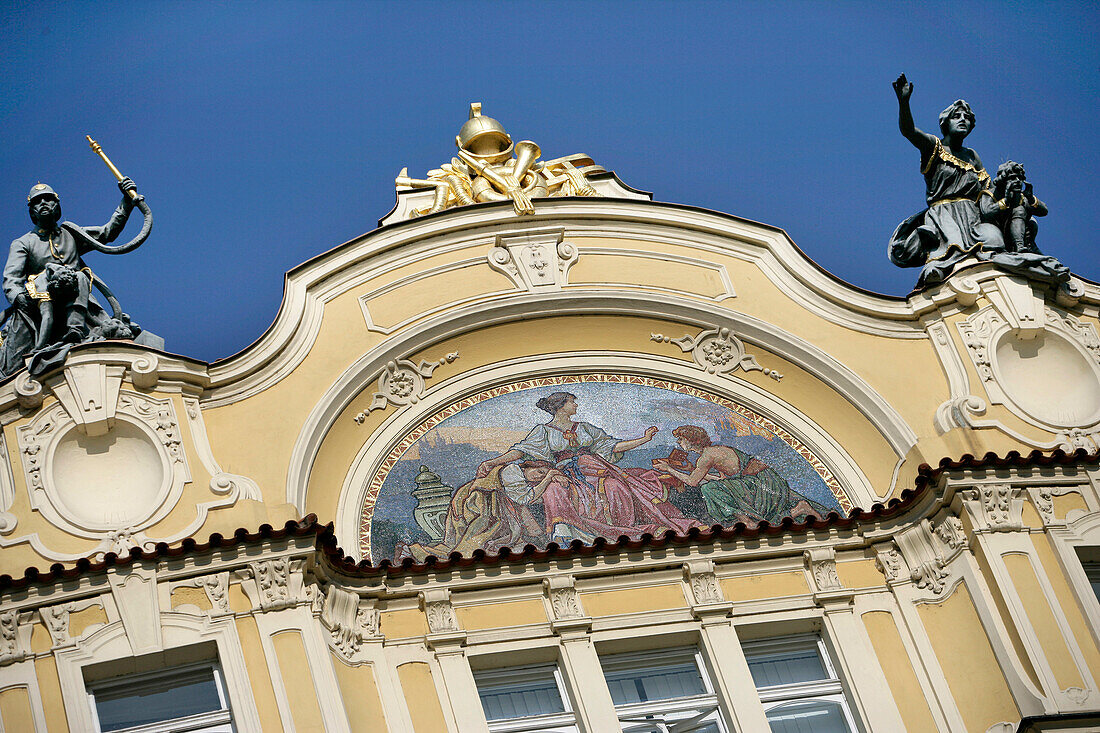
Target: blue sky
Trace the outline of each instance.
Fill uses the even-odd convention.
[[[87,259],[139,323],[167,338],[168,350],[208,361],[229,356],[259,337],[277,314],[286,270],[373,228],[394,202],[393,178],[404,165],[416,176],[449,159],[469,102],[478,101],[518,139],[536,140],[548,158],[581,151],[656,199],[716,209],[784,228],[809,257],[852,284],[891,295],[907,294],[918,274],[889,264],[885,244],[897,223],[924,206],[916,151],[898,134],[892,80],[902,71],[915,83],[913,107],[918,126],[934,133],[938,112],[959,96],[971,102],[978,121],[969,143],[992,169],[1008,158],[1020,161],[1051,214],[1040,222],[1038,245],[1087,279],[1100,280],[1096,241],[1100,218],[1090,173],[1100,169],[1100,145],[1094,128],[1100,73],[1100,11],[1095,3],[471,3],[380,3],[9,3],[0,8],[4,52],[0,58],[0,236],[15,238],[29,229],[25,193],[39,179],[60,191],[65,218],[87,225],[104,223],[119,198],[113,179],[82,139],[89,132],[147,197],[156,218],[153,236],[138,252],[120,258],[94,253]]]

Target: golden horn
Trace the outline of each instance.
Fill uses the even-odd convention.
[[[532,141],[526,140],[515,144],[516,160],[514,168],[514,176],[522,187],[525,175],[541,154],[541,151],[538,145]]]

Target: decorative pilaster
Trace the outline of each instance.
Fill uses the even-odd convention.
[[[63,603],[58,605],[42,607],[38,609],[40,617],[50,636],[54,647],[63,646],[70,642],[70,638],[68,629],[69,615],[72,608],[72,603]]]
[[[690,590],[692,615],[706,625],[714,623],[730,624],[728,619],[733,604],[725,598],[717,579],[713,562],[709,560],[693,560],[683,564],[684,580]]]
[[[31,654],[30,639],[33,628],[33,612],[24,612],[14,609],[0,611],[0,666],[4,666],[21,661]]]
[[[976,534],[996,532],[1014,532],[1023,529],[1022,511],[1026,493],[1024,489],[1007,484],[996,483],[978,485],[960,492],[963,504],[969,514]]]
[[[285,557],[277,557],[250,563],[247,569],[236,571],[235,575],[241,582],[242,589],[253,605],[254,610],[261,612],[274,611],[292,607],[310,600],[310,591],[305,587],[303,575],[304,560]]]
[[[804,564],[813,594],[815,604],[824,607],[827,613],[837,607],[850,607],[853,597],[853,592],[843,586],[837,574],[835,552],[832,547],[821,547],[804,551]]]
[[[551,627],[554,632],[565,637],[569,635],[586,634],[591,630],[592,619],[586,616],[582,607],[573,576],[550,576],[543,580],[544,591],[548,600],[551,616]]]

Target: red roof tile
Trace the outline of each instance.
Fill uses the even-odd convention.
[[[914,489],[903,490],[899,498],[875,504],[867,510],[856,508],[845,518],[832,511],[824,519],[810,518],[798,524],[789,517],[774,525],[764,522],[751,526],[741,523],[728,526],[716,525],[708,529],[693,528],[686,535],[669,531],[657,536],[646,534],[637,539],[622,536],[616,539],[598,538],[589,545],[576,540],[564,547],[552,542],[542,549],[528,544],[520,549],[503,548],[493,555],[479,549],[466,556],[456,552],[442,558],[430,556],[421,564],[408,557],[398,564],[385,560],[374,566],[368,559],[357,562],[339,547],[331,522],[322,525],[313,513],[298,521],[289,521],[280,529],[264,523],[255,533],[239,527],[230,538],[215,532],[203,544],[190,537],[174,545],[158,543],[151,552],[135,546],[125,554],[107,553],[100,562],[84,557],[69,567],[56,562],[46,571],[29,566],[20,578],[0,574],[0,592],[20,589],[32,584],[48,584],[131,564],[138,560],[178,557],[267,540],[315,535],[315,545],[330,566],[346,575],[370,577],[414,574],[477,566],[528,562],[670,546],[697,544],[723,540],[792,534],[832,528],[849,528],[871,520],[895,516],[912,506],[943,473],[951,471],[1081,464],[1100,464],[1100,451],[1091,453],[1079,449],[1070,454],[1058,449],[1050,453],[1034,451],[1024,456],[1014,450],[1004,456],[988,453],[980,458],[967,454],[956,460],[944,457],[935,469],[924,463],[919,467]]]

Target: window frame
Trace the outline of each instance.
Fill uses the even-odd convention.
[[[225,680],[218,660],[214,659],[144,672],[135,673],[85,682],[85,689],[95,733],[102,733],[96,698],[97,692],[132,686],[137,679],[142,687],[172,689],[171,679],[202,670],[211,670],[221,709],[114,730],[109,733],[184,733],[190,731],[217,733],[236,732],[230,700],[226,689]]]
[[[1095,598],[1100,604],[1100,560],[1094,559],[1084,559],[1079,557],[1079,562]]]
[[[551,733],[577,733],[579,729],[568,688],[565,683],[559,664],[552,662],[516,666],[473,670],[474,681],[479,693],[479,705],[481,688],[478,683],[484,680],[496,683],[514,680],[518,683],[528,680],[531,672],[546,670],[551,672],[564,708],[564,712],[525,717],[490,720],[485,716],[490,733],[540,733],[544,731]]]
[[[811,646],[815,648],[826,675],[823,679],[761,687],[757,685],[756,690],[764,710],[765,715],[786,705],[799,702],[819,701],[836,703],[840,707],[844,719],[850,731],[854,732],[863,730],[854,716],[852,701],[822,635],[817,633],[809,633],[744,641],[741,646],[747,663],[753,654],[780,653],[786,651],[803,650]]]
[[[717,692],[707,672],[701,649],[697,646],[677,646],[664,648],[656,648],[643,651],[600,654],[600,664],[606,679],[608,658],[613,658],[614,666],[624,666],[633,662],[653,662],[657,655],[672,655],[681,657],[668,662],[670,664],[690,659],[701,679],[705,692],[688,696],[615,705],[615,712],[624,731],[644,730],[645,721],[640,717],[655,715],[661,719],[652,721],[654,730],[668,730],[666,726],[687,720],[692,712],[703,714],[703,707],[708,708],[700,724],[716,724],[720,733],[731,733],[730,724],[723,719]],[[685,714],[669,720],[665,716],[679,713]],[[632,721],[623,720],[627,718],[640,718]]]

